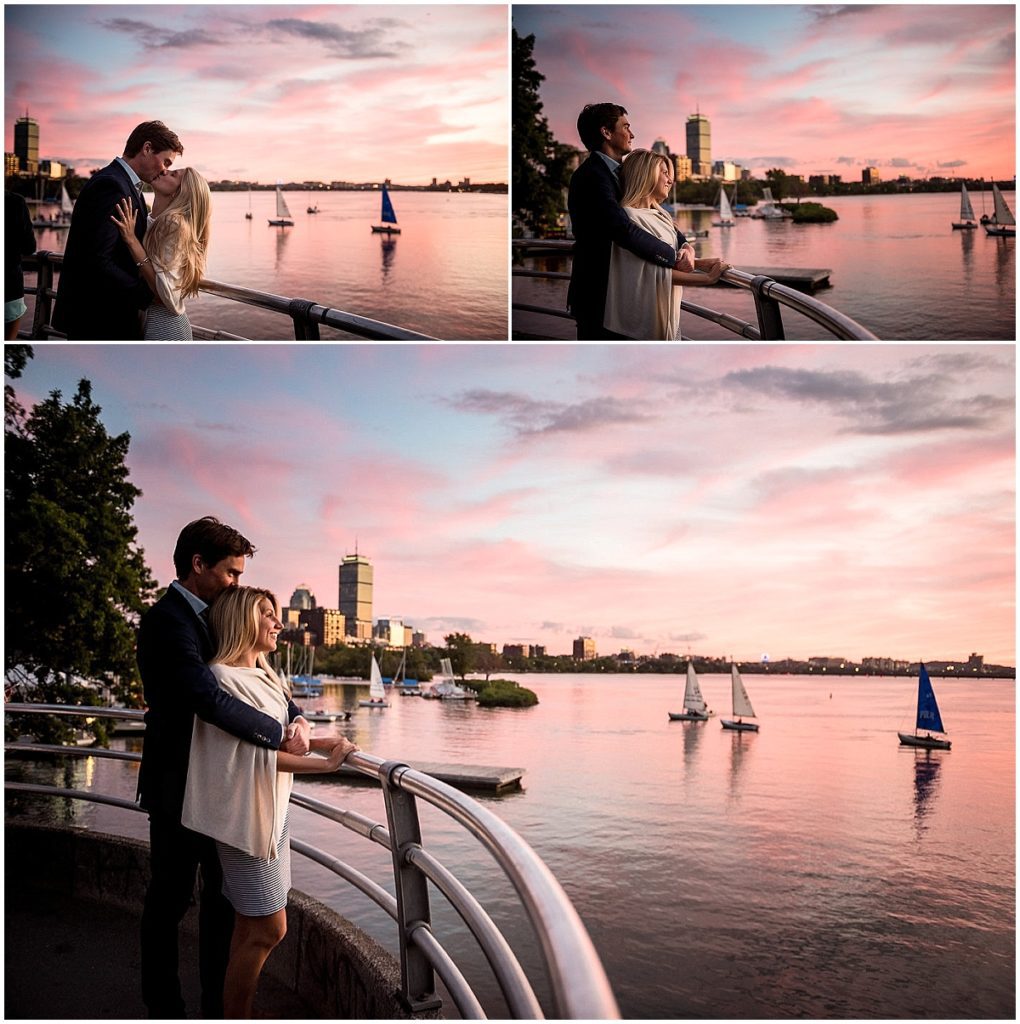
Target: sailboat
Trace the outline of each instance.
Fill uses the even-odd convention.
[[[979,226],[976,221],[969,195],[967,191],[965,183],[961,183],[961,209],[960,216],[961,222],[956,222],[952,223],[952,229],[975,229]]]
[[[987,234],[993,236],[1015,237],[1015,219],[998,188],[997,184],[993,182],[992,187],[993,192],[994,212],[992,220],[984,225]]]
[[[679,721],[706,721],[712,712],[708,710],[700,689],[699,683],[690,660],[687,667],[687,673],[684,697],[684,709],[682,713],[668,712],[670,720]]]
[[[383,223],[380,225],[373,225],[371,229],[373,233],[397,234],[401,233],[401,229],[397,225],[397,218],[385,183],[382,187],[381,200],[381,219]]]
[[[372,655],[371,662],[370,685],[370,700],[359,699],[359,707],[384,708],[391,706],[386,700],[386,696],[379,667],[374,655]]]
[[[464,700],[473,699],[475,694],[456,684],[450,658],[441,658],[440,663],[440,682],[434,684],[423,692],[423,696],[433,699],[452,700]]]
[[[733,214],[729,200],[724,188],[720,188],[719,198],[720,216],[720,220],[712,222],[713,226],[726,227],[734,226]]]
[[[293,221],[282,192],[281,186],[278,184],[276,188],[276,208],[277,218],[268,220],[269,226],[293,226]]]
[[[772,195],[771,187],[763,187],[763,197],[762,201],[755,209],[750,216],[755,219],[778,220],[788,217],[792,217],[792,215],[775,205],[776,202]]]
[[[248,210],[245,214],[245,219],[251,220],[253,216],[251,208],[251,189],[249,186],[248,193]]]
[[[900,744],[931,749],[951,750],[951,741],[932,734],[939,733],[944,737],[945,733],[933,688],[925,666],[920,663],[917,708],[914,734],[898,732]]]
[[[746,722],[741,719],[745,717],[755,718],[756,716],[735,663],[731,667],[732,699],[734,720],[721,719],[722,728],[743,731],[759,731],[759,725],[755,722]]]

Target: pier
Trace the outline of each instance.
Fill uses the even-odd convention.
[[[516,768],[468,765],[454,765],[415,761],[412,767],[431,777],[462,790],[478,790],[496,793],[520,789],[524,769]],[[351,781],[364,781],[364,776],[355,769],[343,765],[339,773],[342,778]],[[330,777],[311,775],[311,779]]]

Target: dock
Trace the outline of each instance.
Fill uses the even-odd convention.
[[[463,790],[478,790],[496,793],[519,789],[524,772],[522,768],[469,765],[453,765],[419,761],[407,762],[409,766],[447,784]],[[342,765],[339,774],[346,781],[376,782],[352,768]],[[302,781],[324,778],[335,778],[335,775],[317,775],[311,774],[303,777]]]
[[[768,277],[780,283],[812,295],[818,289],[831,287],[831,269],[758,267],[741,264],[735,264],[735,269],[756,276],[763,276]],[[725,285],[728,283],[722,280],[721,284]]]

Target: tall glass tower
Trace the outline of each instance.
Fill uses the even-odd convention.
[[[692,160],[692,173],[696,176],[709,177],[711,173],[711,132],[708,118],[698,113],[688,116],[686,124],[686,140],[687,156]]]
[[[31,118],[27,115],[17,119],[14,126],[14,152],[19,162],[19,169],[23,172],[34,174],[38,173],[39,157],[39,129],[38,122]]]
[[[372,602],[373,568],[367,559],[356,554],[344,556],[339,568],[339,610],[345,615],[345,631],[347,635],[363,639],[370,639],[372,631]]]

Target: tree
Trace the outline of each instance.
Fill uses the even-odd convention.
[[[778,202],[785,198],[788,193],[788,175],[782,169],[776,168],[771,168],[766,173],[766,178],[769,182],[772,190],[773,198]]]
[[[74,399],[65,405],[58,390],[25,415],[16,405],[12,391],[5,395],[6,608],[5,689],[11,697],[45,702],[97,704],[101,687],[128,704],[140,704],[140,688],[135,657],[136,619],[154,597],[155,586],[137,541],[131,510],[140,490],[130,483],[125,460],[131,438],[126,433],[111,438],[100,420],[101,408],[92,401],[91,382],[82,379]],[[21,370],[6,360],[4,368],[16,376]]]
[[[556,141],[542,112],[543,108],[538,89],[544,77],[537,69],[532,55],[535,39],[534,34],[522,38],[513,29],[512,162],[512,189],[515,219],[530,233],[540,236],[557,229],[564,208],[563,193],[569,179],[568,164],[573,151]]]
[[[462,678],[474,668],[474,660],[475,646],[470,636],[463,633],[453,633],[444,638],[453,671]]]

